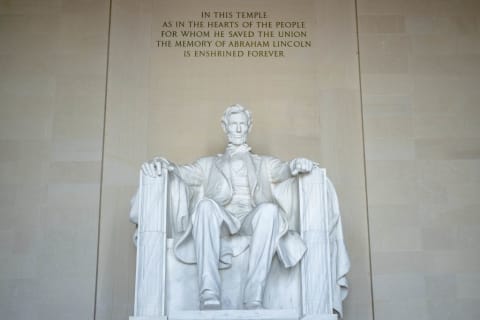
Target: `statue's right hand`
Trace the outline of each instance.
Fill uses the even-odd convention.
[[[165,170],[172,171],[173,169],[173,165],[167,160],[163,158],[157,157],[156,156],[153,160],[144,163],[141,168],[142,172],[147,176],[154,178],[155,177],[161,176],[164,169]]]

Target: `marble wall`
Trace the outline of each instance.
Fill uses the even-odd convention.
[[[109,5],[108,1],[56,1],[15,0],[0,2],[0,319],[93,319],[98,229],[105,92]]]
[[[358,0],[360,57],[367,171],[368,206],[369,210],[375,316],[376,320],[415,319],[454,319],[471,320],[480,318],[480,250],[480,105],[480,2],[464,0],[456,1],[396,1]]]
[[[352,290],[346,305],[347,319],[371,319],[372,315],[365,187],[361,112],[354,2],[349,0],[225,1],[217,0],[201,2],[193,0],[171,1],[143,1],[115,0],[112,7],[111,41],[102,196],[98,290],[97,301],[97,319],[121,319],[132,313],[135,252],[130,236],[135,228],[128,221],[129,199],[134,193],[138,183],[138,171],[141,163],[154,156],[161,155],[177,163],[189,163],[201,156],[223,153],[226,141],[220,126],[220,117],[227,106],[237,102],[248,106],[253,113],[254,123],[249,142],[255,153],[273,155],[286,160],[300,155],[314,159],[326,167],[337,188],[341,200],[346,240],[352,260],[350,279]],[[252,10],[266,11],[274,19],[301,19],[306,21],[314,44],[307,50],[289,51],[286,58],[268,59],[236,58],[184,58],[181,50],[154,47],[163,21],[193,19],[203,11]]]

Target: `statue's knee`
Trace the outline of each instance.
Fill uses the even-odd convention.
[[[262,225],[268,222],[277,222],[280,217],[279,206],[273,203],[263,203],[258,206],[258,211],[256,217],[255,217],[257,221],[261,221]]]
[[[213,217],[217,217],[218,215],[217,210],[218,212],[218,208],[214,201],[210,199],[201,199],[197,205],[196,210],[196,220],[205,219],[210,219]]]
[[[199,201],[197,205],[197,210],[204,210],[213,209],[216,207],[214,201],[210,199],[203,199]]]
[[[275,213],[278,213],[279,209],[278,205],[277,205],[273,203],[263,203],[259,205],[258,204],[258,209],[262,211]]]

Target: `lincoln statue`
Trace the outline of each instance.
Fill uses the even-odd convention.
[[[167,171],[190,190],[197,190],[189,193],[189,208],[175,218],[180,228],[181,234],[175,245],[175,255],[181,262],[197,264],[200,304],[200,309],[221,309],[221,280],[219,270],[230,266],[235,253],[229,244],[229,240],[238,235],[249,236],[244,249],[249,248],[248,257],[248,267],[243,295],[244,309],[263,309],[263,294],[273,258],[276,255],[283,266],[287,268],[294,266],[300,261],[306,250],[305,244],[297,233],[289,225],[290,210],[281,205],[283,195],[275,192],[274,186],[296,176],[311,172],[316,165],[313,161],[299,157],[285,163],[274,157],[255,155],[247,143],[247,137],[252,127],[252,114],[241,105],[237,104],[226,108],[221,123],[228,140],[225,152],[216,156],[201,158],[189,165],[177,165],[163,158],[157,158],[143,164],[142,171],[145,176],[155,179]]]

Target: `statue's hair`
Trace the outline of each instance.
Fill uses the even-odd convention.
[[[233,114],[239,113],[243,113],[246,115],[247,119],[247,123],[249,130],[250,131],[253,121],[252,115],[251,112],[241,105],[240,104],[236,104],[231,106],[226,109],[221,120],[221,125],[225,132],[227,131],[227,128],[230,116]]]

